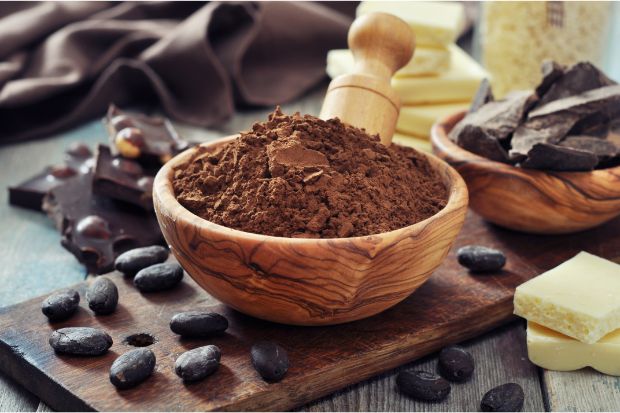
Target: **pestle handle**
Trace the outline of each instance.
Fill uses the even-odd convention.
[[[413,33],[409,25],[399,18],[393,15],[384,13],[373,13],[357,18],[348,31],[348,43],[355,60],[355,73],[372,75],[389,82],[396,71],[403,67],[411,60],[415,45]]]
[[[390,145],[400,108],[400,100],[390,84],[392,75],[411,60],[415,46],[414,34],[409,25],[396,16],[384,13],[371,13],[357,18],[349,29],[348,42],[354,56],[355,64],[353,73],[339,76],[330,83],[319,117],[326,119],[337,117],[347,124],[364,129],[371,134],[379,134],[383,144]]]

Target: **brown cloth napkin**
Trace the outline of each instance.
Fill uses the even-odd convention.
[[[323,79],[326,54],[329,49],[346,47],[346,36],[351,17],[323,4],[311,2],[138,2],[69,2],[0,3],[0,144],[49,134],[95,116],[102,115],[111,101],[118,104],[158,102],[168,116],[180,121],[202,126],[214,125],[230,116],[236,106],[279,104],[298,97]]]

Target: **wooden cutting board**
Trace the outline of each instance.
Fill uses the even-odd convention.
[[[204,292],[187,276],[179,288],[169,292],[144,295],[135,290],[130,280],[117,273],[109,274],[119,288],[121,305],[113,315],[95,317],[82,299],[78,313],[66,322],[49,324],[40,311],[41,297],[0,310],[0,368],[52,407],[59,410],[156,410],[160,411],[199,410],[283,410],[295,407],[349,385],[431,353],[446,345],[471,338],[511,319],[513,291],[517,285],[584,250],[620,262],[620,218],[591,231],[567,236],[532,236],[501,229],[485,223],[471,212],[453,250],[427,283],[402,303],[372,318],[344,325],[325,327],[292,327],[257,320],[226,308]],[[132,347],[122,341],[134,333],[149,333],[157,341],[151,346],[157,357],[156,371],[151,378],[134,389],[118,391],[108,381],[109,367],[114,359]],[[96,326],[104,329],[114,338],[114,344],[107,355],[93,358],[57,356],[47,343],[51,330],[69,326]],[[181,340],[168,329],[168,321],[178,311],[205,308],[223,313],[229,318],[230,328],[224,335],[207,340]],[[185,385],[173,372],[174,359],[184,351],[207,343],[219,346],[222,351],[222,365],[214,375],[199,383]],[[277,341],[288,350],[292,366],[282,382],[270,384],[263,382],[251,366],[248,353],[253,342],[264,339]],[[509,258],[505,270],[495,275],[471,275],[456,263],[455,250],[466,244],[481,244],[502,249]],[[87,282],[76,286],[83,297]]]

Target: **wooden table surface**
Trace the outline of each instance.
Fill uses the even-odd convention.
[[[492,387],[508,382],[517,382],[523,386],[526,398],[524,411],[620,411],[620,378],[606,376],[589,369],[573,372],[552,372],[537,368],[528,361],[526,350],[524,322],[515,322],[464,344],[476,360],[476,373],[469,383],[453,385],[452,393],[446,401],[436,404],[416,402],[399,394],[395,389],[395,377],[399,369],[350,387],[301,408],[310,411],[476,411],[483,394]],[[94,147],[96,143],[106,141],[104,129],[100,121],[95,120],[71,131],[41,140],[1,147],[0,152],[0,177],[3,189],[0,196],[0,306],[9,305],[80,281],[87,275],[71,254],[61,248],[59,235],[45,215],[9,206],[6,186],[20,182],[39,171],[46,165],[61,162],[64,148],[71,142],[84,141]],[[247,128],[257,119],[265,119],[269,109],[242,112],[218,129],[206,130],[177,125],[180,133],[190,140],[205,141],[234,133]],[[29,392],[0,374],[0,411],[49,411],[48,407]],[[298,111],[317,115],[326,87],[321,86],[304,98],[283,107],[286,112]],[[435,355],[401,367],[434,371],[437,361]]]

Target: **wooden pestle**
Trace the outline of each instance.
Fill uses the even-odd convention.
[[[337,117],[347,124],[364,129],[370,134],[379,134],[383,145],[390,145],[400,110],[400,99],[391,86],[391,76],[411,60],[415,46],[415,36],[408,24],[394,15],[383,13],[371,13],[356,19],[350,28],[348,35],[348,44],[353,53],[355,61],[354,73],[338,76],[330,83],[319,117],[325,119]]]

